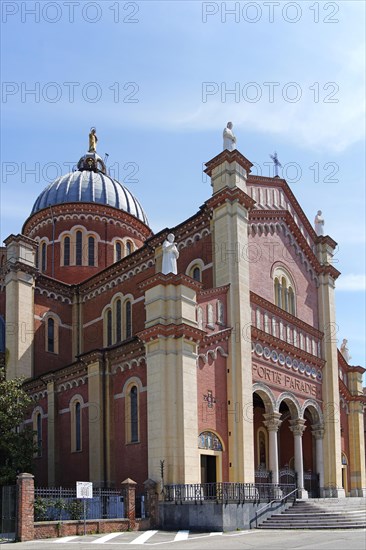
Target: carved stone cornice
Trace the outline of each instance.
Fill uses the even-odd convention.
[[[283,190],[289,199],[291,204],[300,220],[314,242],[318,239],[315,231],[301,207],[291,189],[285,180],[281,178],[277,177],[273,178],[253,175],[248,175],[248,186],[258,184],[264,187],[269,186],[279,188]]]
[[[233,188],[226,187],[216,193],[205,203],[209,209],[213,210],[219,206],[227,202],[238,202],[244,206],[247,210],[251,210],[255,206],[255,201],[248,195],[243,191],[237,187]]]
[[[163,325],[159,323],[138,333],[137,336],[145,343],[155,340],[161,337],[164,338],[184,338],[193,341],[198,345],[203,340],[206,334],[205,332],[199,329],[183,323],[177,325],[175,324]]]
[[[136,286],[141,290],[145,291],[156,286],[160,284],[165,285],[176,285],[174,286],[182,285],[186,286],[198,292],[203,288],[203,284],[182,273],[176,274],[170,273],[166,274],[158,273],[145,280]]]
[[[71,222],[73,217],[79,221],[87,220],[88,216],[96,217],[101,221],[116,223],[120,222],[126,225],[128,230],[129,226],[144,240],[153,234],[151,229],[140,220],[131,214],[123,210],[107,205],[95,203],[88,203],[78,202],[76,203],[64,203],[52,206],[52,211],[47,207],[31,215],[25,222],[22,229],[23,235],[32,235],[44,226],[48,224],[52,225],[52,217],[57,222],[67,218],[65,216],[71,216]]]
[[[214,344],[218,344],[222,342],[227,341],[230,337],[232,330],[232,328],[227,328],[223,330],[210,334],[206,334],[200,344],[200,349],[204,350],[208,347],[213,345]]]
[[[358,401],[363,403],[366,404],[366,396],[365,394],[361,394],[353,395],[345,384],[342,379],[339,378],[339,391],[341,395],[345,398],[345,400],[349,402],[354,401]]]
[[[226,161],[230,163],[236,162],[246,170],[249,175],[251,168],[253,165],[240,151],[236,149],[232,151],[225,149],[205,164],[206,168],[204,171],[209,177],[211,177],[213,170],[218,166]]]
[[[221,294],[226,294],[230,287],[230,284],[223,286],[201,290],[200,290],[198,294],[198,298],[205,297],[212,297],[212,298]]]

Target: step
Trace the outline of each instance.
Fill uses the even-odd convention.
[[[310,517],[294,514],[286,514],[282,515],[277,515],[271,516],[271,519],[274,519],[282,521],[298,520],[309,521],[319,521],[323,522],[332,519],[336,520],[343,519],[348,521],[365,520],[366,522],[366,516],[363,514],[355,514],[350,517],[344,514],[337,514],[339,515],[332,514],[328,514],[324,517]]]
[[[347,523],[327,526],[329,525],[324,525],[312,526],[308,524],[295,524],[291,525],[263,524],[258,527],[261,529],[273,529],[284,530],[288,529],[289,530],[293,529],[314,530],[323,530],[346,529],[358,529],[358,528],[362,529],[366,528],[366,523],[352,524]]]

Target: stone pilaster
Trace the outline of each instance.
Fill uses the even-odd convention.
[[[56,396],[53,375],[51,375],[44,380],[47,385],[47,449],[48,457],[47,455],[48,473],[48,486],[50,487],[55,486],[56,480],[55,476],[56,448],[56,428],[55,424],[56,420]]]
[[[196,292],[201,288],[201,284],[184,275],[157,274],[140,285],[145,290],[146,328],[138,336],[145,342],[147,371],[148,451],[148,476],[157,483],[160,479],[160,461],[165,459],[165,483],[200,483],[200,469],[198,445],[197,372],[196,362],[199,342],[204,334],[197,328],[196,315]]]
[[[332,407],[332,414],[325,417],[324,422],[324,439],[323,443],[324,457],[324,493],[326,497],[331,494],[340,497],[346,496],[342,487],[341,455],[340,416],[338,404],[339,396],[338,355],[336,333],[335,294],[335,281],[339,274],[332,264],[332,260],[336,243],[329,237],[319,237],[317,245],[317,257],[322,266],[322,271],[319,276],[318,300],[319,318],[319,328],[324,334],[322,345],[322,355],[326,362],[323,369],[322,394],[324,407]]]
[[[103,413],[103,391],[102,378],[103,374],[102,369],[102,357],[101,357],[88,365],[88,402],[89,450],[89,479],[97,487],[102,487],[104,480],[103,436],[104,430]]]
[[[255,203],[246,193],[246,179],[252,165],[240,152],[236,151],[224,151],[207,163],[205,172],[210,176],[214,196],[205,203],[212,211],[212,219],[211,226],[212,234],[214,286],[230,285],[228,293],[228,325],[232,327],[233,331],[229,344],[228,371],[227,375],[229,423],[229,480],[235,482],[254,482],[253,421],[244,413],[252,404],[252,366],[250,338],[243,336],[251,325],[250,290],[248,248],[248,213]]]
[[[34,294],[36,269],[35,264],[35,256],[37,243],[28,237],[21,235],[10,235],[5,241],[7,252],[7,260],[5,268],[6,303],[6,338],[7,358],[7,378],[22,376],[29,379],[33,374],[33,351],[34,329]]]
[[[366,497],[366,480],[365,463],[364,440],[364,425],[363,406],[361,401],[350,401],[349,404],[348,427],[349,431],[349,457],[350,479],[350,495],[353,496]]]

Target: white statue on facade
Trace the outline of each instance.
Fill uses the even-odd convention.
[[[236,138],[232,130],[233,126],[233,122],[228,122],[226,127],[223,132],[223,150],[227,150],[232,151],[236,149]]]
[[[340,349],[340,351],[342,355],[348,364],[350,362],[351,358],[347,344],[348,340],[347,339],[343,339],[342,342]]]
[[[166,274],[171,273],[177,274],[177,260],[179,256],[179,252],[176,245],[174,241],[175,237],[171,232],[167,237],[163,244],[162,274]]]
[[[321,236],[324,235],[324,219],[322,216],[322,211],[320,210],[319,209],[315,217],[314,224],[314,228],[317,235],[317,236]]]

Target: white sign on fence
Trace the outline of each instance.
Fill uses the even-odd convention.
[[[76,497],[82,499],[93,498],[93,483],[91,482],[83,482],[77,481],[76,484]]]

